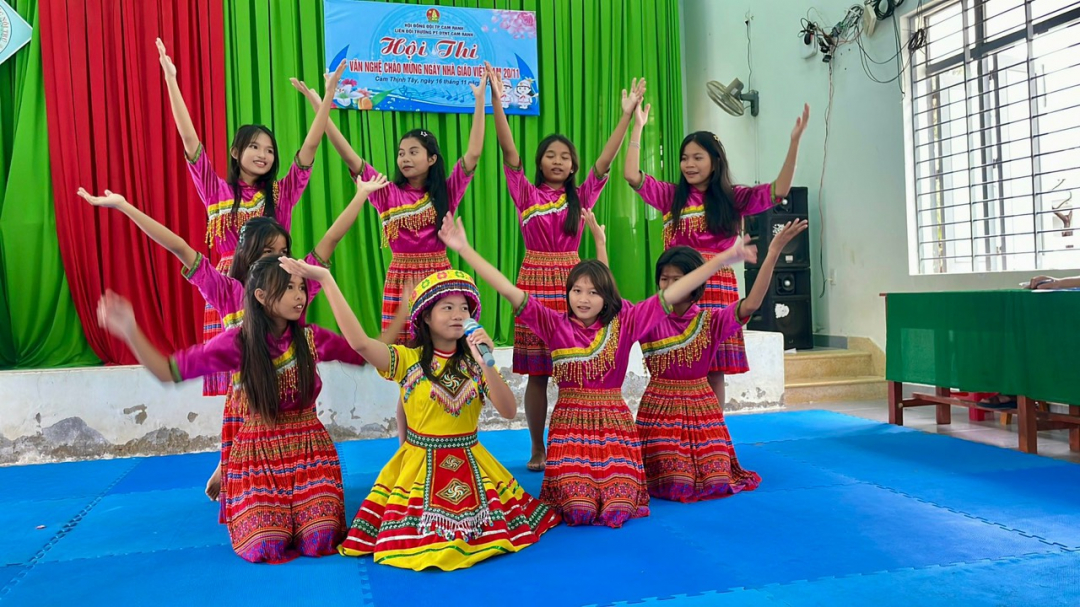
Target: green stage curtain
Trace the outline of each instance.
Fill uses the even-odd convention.
[[[653,103],[653,116],[645,131],[641,168],[659,177],[674,178],[679,168],[676,157],[663,162],[661,149],[673,150],[683,135],[678,0],[458,0],[415,4],[536,11],[538,26],[540,117],[509,117],[528,175],[534,175],[532,161],[538,142],[549,133],[561,132],[576,143],[584,171],[595,159],[619,118],[621,93],[638,75],[648,78],[647,101]],[[263,123],[274,129],[283,160],[292,158],[314,116],[308,102],[289,85],[293,75],[321,91],[325,61],[322,3],[287,0],[225,0],[227,130],[231,135],[242,123]],[[663,249],[658,215],[641,201],[622,178],[622,153],[612,166],[611,180],[598,202],[597,215],[607,229],[612,268],[624,298],[636,301],[654,293],[653,264]],[[484,154],[459,211],[475,248],[513,280],[525,253],[515,210],[505,185],[494,126],[489,117]],[[355,148],[374,168],[393,176],[399,136],[412,128],[424,128],[435,133],[450,165],[466,150],[471,114],[411,114],[384,112],[334,111],[332,118]],[[345,295],[369,333],[378,331],[384,278],[390,259],[390,250],[381,248],[377,214],[369,204],[332,259],[333,271]],[[307,192],[297,208],[293,221],[294,253],[298,257],[309,251],[356,191],[345,165],[324,139]],[[500,346],[513,342],[512,310],[487,284],[481,284],[483,323]],[[327,327],[336,327],[326,301],[318,297],[308,318]],[[591,237],[583,238],[582,257],[594,255]],[[455,255],[449,256],[455,267],[462,267]],[[227,140],[207,144],[228,146]]]
[[[0,66],[0,234],[0,368],[39,368],[95,365],[100,363],[85,339],[64,274],[57,237],[50,172],[48,137],[37,0],[9,0],[9,4],[34,28],[32,41]]]

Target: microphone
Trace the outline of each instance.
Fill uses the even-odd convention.
[[[477,344],[477,348],[485,363],[489,367],[495,367],[495,361],[491,350],[486,344],[482,343]],[[470,318],[464,324],[465,335],[470,336],[477,330],[483,328],[474,319]]]

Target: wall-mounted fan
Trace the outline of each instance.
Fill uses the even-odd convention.
[[[743,85],[740,80],[736,78],[729,85],[725,86],[716,81],[709,81],[706,85],[708,95],[713,102],[726,112],[733,116],[742,116],[745,112],[745,103],[749,102],[751,116],[757,117],[759,111],[759,99],[758,92],[753,90],[743,93]]]

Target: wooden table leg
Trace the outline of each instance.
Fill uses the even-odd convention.
[[[1069,430],[1069,442],[1071,451],[1080,451],[1080,426],[1075,426]],[[1080,417],[1080,406],[1069,406],[1070,414],[1074,416]]]
[[[936,423],[940,425],[943,424],[951,424],[951,406],[946,404],[940,404],[936,406]],[[952,393],[950,388],[935,387],[935,393],[937,396],[950,397]]]
[[[889,381],[887,382],[889,417],[889,423],[902,426],[903,424],[903,410],[902,406],[903,394],[903,382]]]
[[[1036,401],[1026,396],[1022,395],[1018,397],[1018,420],[1019,448],[1022,452],[1035,454],[1037,451],[1037,434]]]

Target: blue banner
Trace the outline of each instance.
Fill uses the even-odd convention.
[[[0,63],[4,62],[28,42],[30,41],[32,30],[28,23],[8,4],[2,0],[0,0]]]
[[[478,83],[487,60],[503,78],[501,102],[507,114],[539,115],[536,17],[534,12],[399,4],[350,0],[324,0],[326,59],[331,71],[343,60],[349,62],[335,95],[335,107],[364,110],[452,113],[473,113],[476,99],[468,85]],[[486,98],[489,112],[491,100],[489,91]]]

